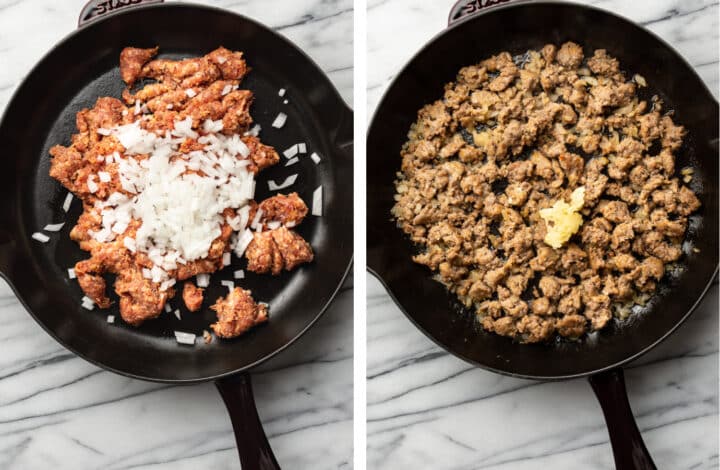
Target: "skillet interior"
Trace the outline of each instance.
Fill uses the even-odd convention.
[[[66,38],[40,62],[17,91],[0,126],[4,166],[0,179],[3,204],[0,219],[0,268],[35,319],[62,344],[87,359],[120,373],[157,381],[196,381],[210,379],[249,367],[279,351],[308,328],[325,309],[346,275],[352,255],[352,115],[322,71],[301,51],[279,35],[249,19],[214,8],[172,4],[133,9],[89,25]],[[244,52],[252,71],[242,85],[256,94],[251,116],[262,126],[261,139],[281,151],[298,142],[307,142],[308,152],[316,151],[324,158],[318,166],[307,157],[288,169],[281,163],[258,176],[256,200],[268,197],[267,179],[279,182],[292,173],[299,173],[297,183],[287,191],[295,190],[310,205],[315,187],[323,185],[324,217],[309,216],[297,230],[314,246],[316,262],[276,277],[246,273],[246,279],[235,283],[252,290],[256,300],[270,303],[271,321],[237,339],[203,344],[200,338],[194,348],[177,345],[173,330],[189,331],[200,335],[216,317],[207,307],[228,290],[218,284],[220,279],[233,279],[232,271],[245,267],[245,261],[238,261],[213,276],[201,312],[188,313],[178,295],[170,304],[182,311],[182,322],[168,313],[135,329],[120,322],[117,307],[89,312],[80,307],[81,292],[75,280],[68,280],[66,269],[88,256],[67,237],[82,209],[76,199],[66,219],[61,207],[67,191],[48,176],[50,147],[57,143],[68,144],[75,129],[75,113],[83,107],[91,107],[99,96],[119,96],[123,88],[117,64],[121,48],[131,45],[141,47],[160,46],[161,57],[179,58],[205,54],[220,45]],[[45,245],[30,240],[30,235],[48,223],[65,220],[69,223]],[[287,113],[287,123],[281,131],[270,126],[279,111]],[[284,86],[289,104],[285,105],[277,91]],[[106,314],[116,314],[116,325],[106,324]]]
[[[376,112],[369,131],[367,144],[368,166],[368,262],[370,270],[378,275],[402,310],[423,332],[445,349],[474,364],[502,373],[530,378],[557,379],[588,374],[621,364],[643,353],[675,329],[689,314],[710,283],[718,263],[718,166],[717,153],[718,105],[701,80],[684,60],[659,38],[629,21],[599,9],[564,3],[534,2],[494,8],[488,12],[466,20],[439,35],[421,50],[400,73],[387,91]],[[453,80],[459,69],[502,51],[515,54],[538,48],[549,42],[560,44],[568,39],[583,45],[586,55],[596,48],[604,48],[619,60],[624,70],[643,75],[651,87],[642,92],[645,99],[656,93],[664,99],[667,109],[675,109],[676,121],[688,128],[689,134],[677,158],[677,169],[691,164],[697,170],[692,188],[700,194],[703,205],[698,215],[692,217],[689,241],[701,253],[690,253],[683,258],[683,272],[675,278],[666,278],[647,309],[578,342],[559,341],[543,345],[518,345],[508,339],[482,331],[470,312],[464,309],[442,285],[434,281],[426,268],[410,261],[414,250],[409,240],[390,218],[394,190],[393,181],[400,162],[399,153],[419,109],[442,96],[444,84]]]

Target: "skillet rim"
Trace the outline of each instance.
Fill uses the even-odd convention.
[[[616,21],[628,23],[642,31],[653,39],[661,46],[673,53],[698,80],[710,103],[718,107],[718,102],[703,79],[698,74],[694,67],[670,44],[652,31],[632,20],[609,10],[572,1],[556,0],[518,0],[520,1],[496,5],[459,19],[431,37],[412,55],[387,85],[373,112],[367,131],[367,141],[369,141],[377,122],[378,115],[391,90],[410,66],[420,55],[433,46],[435,42],[449,32],[470,22],[481,20],[486,14],[508,9],[518,9],[528,6],[563,6],[594,11],[611,17]],[[375,277],[384,288],[394,303],[410,322],[432,342],[457,358],[473,366],[498,374],[515,378],[545,381],[560,381],[586,377],[621,367],[639,358],[660,344],[681,327],[702,301],[717,278],[720,266],[717,262],[712,272],[698,297],[675,324],[649,345],[623,359],[593,370],[569,374],[553,375],[538,375],[518,373],[495,368],[461,355],[448,346],[442,343],[431,333],[421,326],[399,301],[394,292],[380,273],[370,266],[370,255],[365,270]],[[371,250],[369,241],[367,245],[369,255]],[[367,184],[366,191],[371,187]]]
[[[141,5],[109,13],[98,19],[78,27],[59,40],[44,54],[37,61],[18,83],[16,88],[7,102],[0,118],[0,130],[4,127],[5,122],[10,119],[10,109],[21,94],[28,78],[36,74],[39,66],[53,55],[68,41],[94,28],[100,28],[117,16],[132,14],[152,9],[170,8],[177,9],[204,10],[212,13],[233,16],[258,28],[263,29],[276,36],[297,52],[299,57],[308,65],[315,68],[325,80],[325,88],[330,91],[330,96],[341,111],[341,116],[333,130],[337,131],[335,139],[328,138],[334,158],[348,158],[352,169],[354,135],[347,141],[342,141],[347,119],[351,120],[349,127],[353,131],[354,112],[344,100],[327,74],[307,53],[283,34],[256,20],[224,8],[189,2],[185,3],[172,2]],[[247,371],[274,357],[292,345],[318,322],[333,302],[342,289],[354,264],[354,253],[351,252],[347,263],[327,301],[301,330],[281,346],[242,367],[211,375],[204,375],[188,379],[158,378],[119,369],[109,366],[86,354],[79,352],[64,341],[36,315],[22,296],[9,275],[0,270],[0,276],[8,285],[16,298],[31,317],[53,340],[76,356],[100,368],[119,375],[143,381],[166,384],[189,385],[214,381]],[[6,242],[0,241],[0,245],[13,245],[13,238]],[[354,219],[351,223],[354,228]]]

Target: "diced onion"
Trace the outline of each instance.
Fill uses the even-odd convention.
[[[125,237],[123,240],[123,245],[130,251],[134,253],[135,253],[137,248],[135,239],[131,237]]]
[[[201,274],[197,274],[196,277],[196,282],[197,286],[203,288],[208,287],[210,278],[209,274],[203,273]]]
[[[271,221],[266,223],[269,230],[274,230],[280,228],[280,226],[283,224],[279,221]]]
[[[115,322],[115,316],[113,315],[108,315],[107,318],[107,323],[111,323],[111,324]]]
[[[283,154],[287,159],[294,157],[298,154],[298,146],[299,145],[295,144],[284,151]]]
[[[259,124],[255,124],[250,130],[245,133],[245,135],[248,135],[257,137],[259,134],[261,130],[261,126]]]
[[[221,93],[222,96],[224,96],[230,93],[231,92],[233,88],[232,85],[228,84],[223,89]]]
[[[233,274],[235,279],[244,279],[245,275],[244,270],[235,270]]]
[[[63,203],[62,207],[64,211],[64,212],[68,212],[70,208],[73,198],[73,194],[69,192],[68,192]]]
[[[314,164],[319,164],[321,160],[320,156],[317,153],[313,152],[310,157],[316,163]]]
[[[289,102],[286,98],[283,102],[283,104],[288,104]]]
[[[252,241],[254,236],[251,230],[247,229],[243,232],[242,232],[238,238],[235,248],[235,255],[241,258],[247,247]]]
[[[65,223],[63,222],[61,223],[53,224],[49,224],[44,227],[43,230],[51,232],[57,232],[61,230]]]
[[[231,264],[231,253],[227,252],[222,254],[222,260],[223,266],[227,266]]]
[[[262,209],[258,209],[250,225],[251,228],[257,228],[261,218],[263,214],[263,210]]]
[[[70,268],[67,270],[68,274],[68,278],[70,279],[74,279],[76,278],[76,274],[74,268]]]
[[[189,88],[185,90],[185,94],[189,97],[192,98],[196,96],[197,94],[193,89]]]
[[[181,320],[181,314],[179,309],[175,309],[173,313],[174,313],[175,317],[179,320]]]
[[[274,180],[268,180],[268,187],[270,191],[275,191],[283,189],[288,187],[294,184],[297,178],[298,174],[294,174],[287,177],[281,184],[277,184]]]
[[[106,183],[111,181],[111,177],[110,173],[104,171],[100,171],[97,173],[100,181]]]
[[[281,128],[285,125],[287,119],[287,115],[284,113],[280,112],[275,119],[272,124],[272,127],[280,129]]]
[[[164,307],[165,311],[168,313],[170,313],[172,310],[172,308],[169,303],[166,303]]]
[[[49,241],[49,237],[46,235],[40,232],[35,232],[30,236],[34,239],[38,241],[43,243],[47,243]]]
[[[88,310],[93,310],[94,308],[95,302],[91,299],[88,297],[84,295],[81,300],[81,306]]]
[[[320,186],[313,191],[312,208],[311,212],[313,216],[322,216],[323,209],[322,208],[322,186]]]
[[[102,128],[98,128],[97,131],[98,134],[105,136],[107,136],[111,134],[111,130],[110,129]]]
[[[285,95],[286,91],[286,89],[285,88],[281,88],[278,92],[278,94],[281,98],[282,97]]]
[[[298,144],[297,143],[299,153],[304,154],[308,151],[307,150],[306,143],[302,142]]]
[[[291,166],[299,161],[299,159],[298,157],[294,157],[289,160],[288,161],[285,165],[285,167]]]
[[[174,331],[174,334],[178,343],[183,344],[190,345],[194,345],[195,341],[196,335],[191,333],[176,331]]]
[[[87,176],[87,186],[90,193],[95,193],[98,189],[98,187],[94,180],[94,176],[95,175],[91,174]]]
[[[228,288],[229,292],[232,292],[234,289],[234,282],[229,280],[222,280],[220,281],[221,285],[222,285]]]

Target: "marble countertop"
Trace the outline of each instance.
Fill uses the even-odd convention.
[[[108,373],[74,356],[49,337],[23,309],[5,282],[0,280],[0,340],[3,346],[0,358],[0,469],[197,469],[223,469],[240,468],[231,425],[220,396],[212,384],[178,387],[143,382]],[[318,324],[296,343],[252,373],[258,411],[279,462],[284,468],[305,469],[352,468],[352,405],[353,363],[352,279],[348,280],[339,296]],[[250,16],[280,31],[307,52],[327,73],[346,101],[352,104],[352,41],[353,19],[351,0],[302,1],[222,0],[208,3]],[[56,2],[52,0],[0,0],[0,112],[4,109],[15,87],[32,66],[51,46],[75,28],[78,15],[86,0]]]
[[[606,427],[598,403],[585,379],[559,383],[543,383],[510,378],[477,369],[444,352],[421,333],[402,314],[375,279],[368,274],[367,412],[368,426],[368,469],[493,469],[532,470],[540,468],[567,469],[614,469]],[[626,379],[631,404],[646,443],[660,469],[718,469],[718,287],[717,282],[688,322],[669,339],[626,369]],[[390,79],[422,45],[445,27],[447,13],[454,0],[419,2],[411,0],[368,0],[368,117],[372,114]],[[718,2],[697,0],[598,0],[586,2],[616,12],[647,26],[677,48],[692,64],[718,97]]]

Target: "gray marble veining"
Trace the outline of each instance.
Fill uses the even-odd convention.
[[[543,383],[510,378],[477,369],[444,352],[421,333],[400,312],[378,281],[368,274],[368,361],[367,370],[368,468],[535,470],[541,468],[566,469],[614,469],[606,427],[599,407],[586,380],[557,383]],[[716,283],[690,320],[667,341],[626,369],[630,401],[647,445],[661,469],[718,469],[718,287]],[[446,26],[447,13],[454,1],[420,2],[409,0],[368,0],[368,117],[373,112],[390,80],[418,49]],[[695,67],[717,98],[718,92],[718,1],[645,0],[598,0],[587,2],[616,12],[644,25],[669,42]]]
[[[178,387],[147,383],[108,373],[74,356],[49,337],[23,309],[5,282],[0,280],[0,340],[3,346],[0,358],[0,469],[118,469],[141,468],[166,469],[230,469],[239,467],[231,425],[219,395],[212,384]],[[352,467],[352,279],[348,280],[334,304],[317,325],[294,345],[253,372],[253,381],[259,413],[279,462],[285,468],[332,469]],[[352,0],[244,1],[222,0],[208,3],[250,16],[280,31],[306,52],[325,70],[347,103],[352,103]],[[75,28],[78,14],[86,0],[59,1],[47,0],[0,0],[0,111],[4,109],[18,83],[51,46]]]

